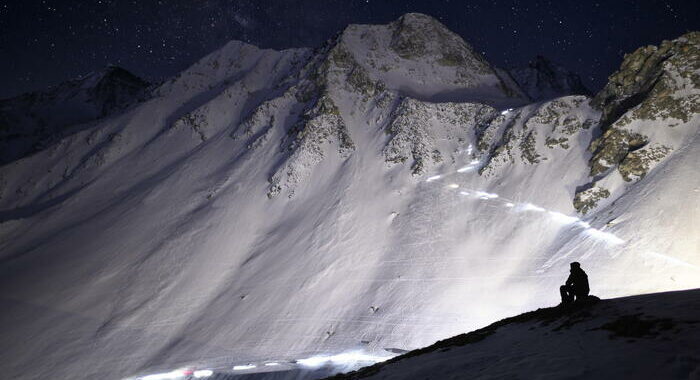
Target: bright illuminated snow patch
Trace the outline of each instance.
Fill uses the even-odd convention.
[[[594,228],[590,228],[585,231],[585,233],[597,239],[602,240],[610,244],[621,244],[625,242],[625,241],[619,238],[613,234],[601,231]]]
[[[566,224],[570,224],[575,223],[579,221],[579,218],[570,216],[557,212],[553,211],[549,211],[548,213],[555,221]]]
[[[443,177],[440,175],[434,175],[436,176],[432,176],[426,179],[426,182],[430,182],[441,178]]]
[[[590,224],[584,221],[579,221],[577,224],[581,227],[586,228],[586,229],[591,227]]]
[[[463,173],[471,170],[475,168],[476,167],[469,165],[471,166],[466,166],[461,168],[456,171],[459,173]]]
[[[378,356],[366,354],[361,352],[353,351],[330,356],[316,356],[304,359],[297,360],[297,363],[309,367],[318,367],[327,363],[339,365],[351,365],[363,362],[369,362],[374,363],[386,361],[392,357],[390,356]]]
[[[522,205],[521,208],[524,211],[534,211],[541,212],[545,211],[545,209],[541,207],[534,205],[530,203],[526,203]]]
[[[252,369],[256,368],[256,365],[250,364],[246,365],[238,365],[233,367],[233,370],[237,371],[240,370],[245,370]]]
[[[193,376],[196,378],[204,378],[209,377],[213,375],[213,371],[211,370],[197,370],[193,372]]]
[[[271,363],[266,363],[263,365],[268,366],[279,366],[280,364],[276,362],[269,362]]]
[[[170,372],[164,373],[153,374],[136,378],[139,380],[162,380],[177,379],[184,378],[185,374],[183,370],[179,369],[180,370],[175,370]]]
[[[457,184],[449,184],[448,187],[454,189],[459,188],[459,185]]]
[[[478,196],[482,199],[494,199],[499,197],[498,194],[484,192],[480,191],[477,191],[476,194]]]

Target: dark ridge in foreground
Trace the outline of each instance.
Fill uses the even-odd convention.
[[[579,350],[590,353],[586,367],[588,372],[572,374],[581,378],[594,378],[599,375],[610,375],[644,373],[650,365],[660,374],[669,378],[694,378],[693,374],[700,374],[700,364],[675,363],[695,349],[680,340],[692,341],[700,323],[700,289],[691,290],[642,295],[601,301],[596,297],[591,297],[585,302],[566,307],[559,306],[540,309],[504,319],[480,329],[439,341],[434,344],[355,371],[325,378],[329,380],[345,380],[367,378],[376,375],[389,379],[407,378],[410,371],[420,367],[424,374],[429,373],[447,358],[455,365],[449,370],[466,378],[481,377],[499,377],[497,373],[492,373],[493,369],[503,365],[493,362],[475,366],[465,354],[471,351],[465,348],[450,354],[446,351],[483,341],[496,333],[498,329],[510,325],[518,331],[528,331],[526,335],[518,336],[525,348],[537,343],[551,348],[547,363],[533,359],[528,362],[534,370],[522,376],[541,374],[553,374],[550,367],[560,359],[557,355],[561,349],[554,340],[554,336],[566,337],[580,346]],[[499,349],[505,349],[506,336],[501,334],[490,339],[490,354],[498,355]],[[665,358],[660,354],[668,344],[672,347],[671,357]],[[614,368],[598,357],[611,355]],[[596,344],[610,348],[606,354],[596,351]],[[504,351],[500,360],[508,361],[508,354]],[[647,350],[641,342],[648,342]],[[440,378],[441,374],[436,373],[434,378]],[[515,324],[526,324],[516,328]],[[428,357],[424,355],[438,352]],[[487,347],[480,346],[479,351]]]

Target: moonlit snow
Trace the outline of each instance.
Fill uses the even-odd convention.
[[[152,380],[193,376],[202,379],[219,372],[244,374],[322,366],[352,369],[536,308],[556,304],[571,261],[580,261],[589,275],[592,293],[603,298],[700,287],[700,231],[698,114],[668,129],[663,121],[633,121],[629,124],[674,149],[640,178],[626,182],[615,168],[591,178],[590,142],[601,133],[596,123],[601,114],[585,96],[568,96],[532,104],[460,37],[427,15],[409,14],[388,25],[352,25],[319,49],[268,50],[234,40],[152,90],[151,98],[94,123],[34,154],[0,167],[0,276],[3,313],[0,317],[0,372],[4,378],[49,379],[138,378]],[[589,190],[600,198],[584,215],[573,206],[576,193]],[[603,187],[610,190],[607,198],[592,192]]]

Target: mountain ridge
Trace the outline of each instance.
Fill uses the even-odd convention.
[[[415,362],[420,364],[419,375],[437,379],[452,376],[467,376],[471,378],[489,378],[493,376],[528,377],[532,376],[586,378],[593,376],[616,376],[623,372],[627,377],[632,373],[669,378],[686,378],[698,373],[698,366],[690,363],[686,366],[675,362],[674,358],[681,356],[689,358],[694,357],[693,348],[685,346],[679,350],[679,340],[692,345],[693,339],[688,337],[698,335],[699,290],[691,290],[635,296],[600,301],[592,304],[544,308],[507,318],[480,329],[437,342],[432,345],[353,372],[331,376],[326,379],[343,380],[379,377],[386,379],[417,377]],[[505,340],[503,329],[520,330],[509,334],[517,335],[521,343],[516,350],[507,349],[511,342],[493,342],[490,347],[483,347],[486,340]],[[594,355],[585,355],[586,351],[595,350],[601,346],[614,346],[605,350],[607,357],[602,359]],[[478,350],[487,350],[481,363],[474,359]],[[562,352],[579,351],[581,355],[577,358],[566,357]],[[644,349],[634,348],[634,354],[626,353],[634,346],[643,345],[651,341]],[[499,346],[503,347],[498,356],[489,356]],[[550,349],[536,341],[550,342]],[[576,344],[582,346],[577,350],[567,346]],[[665,340],[663,351],[658,345]],[[522,357],[529,357],[526,363]],[[517,349],[524,351],[518,355]],[[639,360],[642,356],[649,360]]]
[[[696,171],[698,114],[680,120],[662,111],[655,120],[645,120],[644,101],[622,113],[630,122],[603,131],[598,122],[603,112],[585,96],[571,96],[525,105],[520,95],[504,90],[495,68],[484,66],[485,74],[467,71],[475,58],[453,34],[438,37],[453,55],[399,38],[394,42],[403,58],[390,48],[396,28],[408,21],[439,35],[442,27],[420,15],[385,25],[353,26],[321,48],[275,51],[233,41],[154,89],[150,98],[0,169],[0,299],[9,307],[0,335],[11,357],[0,365],[7,376],[34,378],[122,377],[184,363],[228,366],[258,360],[289,360],[359,347],[372,354],[389,347],[412,349],[555,299],[569,261],[578,259],[595,278],[594,293],[606,297],[697,286],[697,203],[677,204],[700,188]],[[626,128],[645,136],[649,150],[660,143],[671,149],[630,182],[621,177],[632,165],[606,159],[606,154],[632,159],[640,145],[614,139]],[[695,76],[695,68],[678,65],[669,68],[673,86],[643,99],[693,98],[698,86],[677,72]],[[673,51],[678,62],[697,46],[684,36]],[[24,339],[35,331],[43,331],[41,342]],[[591,175],[592,166],[608,164],[602,172]],[[384,63],[398,66],[395,70],[381,71]]]

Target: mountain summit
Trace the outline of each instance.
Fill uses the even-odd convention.
[[[82,77],[61,83],[46,90],[28,93],[12,98],[0,100],[0,166],[45,148],[73,132],[69,127],[81,124],[116,113],[145,97],[148,83],[124,69],[116,66],[109,66],[102,70],[90,73]]]
[[[191,366],[256,372],[255,363],[296,363],[299,359],[358,350],[371,357],[419,347],[555,301],[571,261],[581,261],[590,277],[592,293],[605,298],[656,291],[698,287],[698,197],[692,196],[700,189],[697,98],[699,68],[684,57],[694,57],[699,45],[693,33],[642,53],[669,59],[646,70],[644,58],[633,54],[594,102],[582,94],[531,103],[514,82],[479,56],[467,43],[428,15],[408,14],[386,25],[351,25],[317,49],[270,50],[233,40],[140,97],[114,97],[127,102],[90,102],[94,116],[103,115],[103,104],[129,104],[124,108],[107,107],[109,116],[68,126],[70,133],[0,166],[0,318],[0,371],[6,378],[121,378]],[[75,83],[72,94],[87,94],[101,82],[99,74]],[[142,88],[115,79],[116,88]],[[640,69],[651,76],[627,75]]]
[[[542,56],[538,55],[524,67],[510,69],[509,72],[517,83],[533,101],[540,101],[547,100],[568,95],[585,95],[589,96],[593,93],[585,87],[578,75],[554,63]]]

